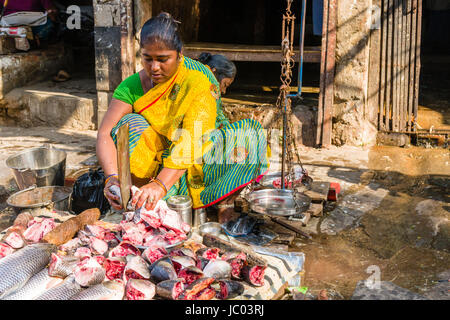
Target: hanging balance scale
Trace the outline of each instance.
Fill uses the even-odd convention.
[[[294,185],[296,182],[295,175],[292,164],[293,160],[292,149],[292,131],[288,123],[288,119],[292,113],[290,106],[291,101],[290,97],[300,97],[301,93],[301,71],[299,74],[299,93],[296,95],[289,95],[290,88],[294,51],[293,46],[294,24],[295,18],[290,9],[293,0],[287,0],[287,6],[286,13],[283,17],[282,44],[282,48],[283,58],[281,64],[281,77],[282,84],[280,88],[280,94],[277,101],[278,111],[278,116],[282,115],[283,133],[281,163],[281,190],[271,186],[257,191],[252,183],[252,189],[246,197],[250,210],[254,213],[266,215],[273,217],[280,217],[299,216],[309,208],[311,203],[311,199],[296,189]],[[303,1],[301,21],[300,48],[300,68],[302,68],[303,60],[303,46],[305,10],[305,2]],[[300,180],[304,185],[308,185],[312,180],[307,174],[302,165],[297,149],[294,144],[296,155],[302,170],[302,177]],[[286,176],[286,167],[288,173]]]

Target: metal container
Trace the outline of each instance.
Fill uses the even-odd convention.
[[[23,151],[11,156],[6,160],[6,164],[13,172],[17,184],[20,190],[23,190],[33,185],[38,187],[51,186],[64,186],[66,158],[67,154],[64,151],[46,147],[38,147]]]
[[[278,216],[291,216],[306,211],[309,207],[311,202],[310,198],[302,194],[293,192],[292,190],[286,189],[264,189],[262,190],[254,191],[247,195],[247,200],[249,201],[250,209],[257,213]]]
[[[173,196],[168,199],[167,202],[168,207],[173,210],[179,213],[182,218],[183,221],[191,226],[192,226],[192,202],[189,196],[177,195],[178,196]]]
[[[200,227],[202,224],[206,223],[207,217],[206,209],[202,208],[200,209],[198,209],[194,210],[194,220],[193,227],[196,228]]]
[[[222,233],[222,227],[220,223],[214,222],[206,222],[208,223],[203,223],[203,224],[199,226],[199,231],[200,235],[209,234],[213,235],[218,236]]]
[[[29,188],[12,194],[7,200],[7,204],[12,207],[17,213],[24,209],[28,209],[44,207],[48,207],[51,209],[62,211],[70,211],[70,201],[72,190],[70,187],[53,186],[39,187],[33,186]]]

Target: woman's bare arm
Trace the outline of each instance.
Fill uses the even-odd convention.
[[[112,138],[111,135],[112,128],[116,125],[123,116],[132,112],[132,106],[126,103],[113,98],[105,115],[98,131],[96,149],[97,157],[100,164],[103,169],[106,177],[107,176],[118,173],[116,150],[116,147]]]
[[[99,128],[97,138],[96,150],[97,158],[103,170],[106,177],[118,173],[117,154],[116,147],[112,138],[111,135],[112,128],[118,123],[121,118],[127,114],[132,112],[132,106],[126,103],[113,98]],[[119,197],[114,195],[108,190],[111,185],[119,185],[119,182],[116,176],[109,179],[107,184],[105,186],[104,193],[110,204],[116,209],[120,210],[123,207],[118,203]]]

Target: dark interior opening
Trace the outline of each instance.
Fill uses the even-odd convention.
[[[281,46],[281,35],[283,16],[286,10],[286,1],[258,0],[200,0],[200,17],[197,41],[215,43]],[[225,98],[237,99],[261,103],[275,103],[279,93],[281,66],[276,62],[236,62],[238,73],[235,81],[229,89]],[[312,1],[307,1],[306,12],[304,46],[321,46],[322,37],[313,34],[313,14]],[[320,63],[303,63],[303,87],[319,87],[320,69]],[[294,46],[299,46],[301,10],[302,0],[294,0],[291,9],[295,17]],[[317,105],[318,93],[303,92],[302,95],[306,104]],[[297,60],[292,75],[292,86],[297,86],[299,65]]]
[[[432,124],[435,128],[450,128],[450,32],[450,4],[444,1],[440,2],[436,1],[425,1],[423,5],[422,20],[421,59],[420,84],[419,87],[419,109],[425,107],[433,111],[432,113],[425,110],[418,119],[419,123],[425,124],[427,130]],[[438,112],[441,115],[439,120],[433,112]]]

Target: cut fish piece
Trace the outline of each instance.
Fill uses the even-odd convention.
[[[156,286],[151,282],[147,280],[137,279],[131,279],[127,281],[126,290],[126,294],[127,300],[152,300],[155,295],[156,291]]]

